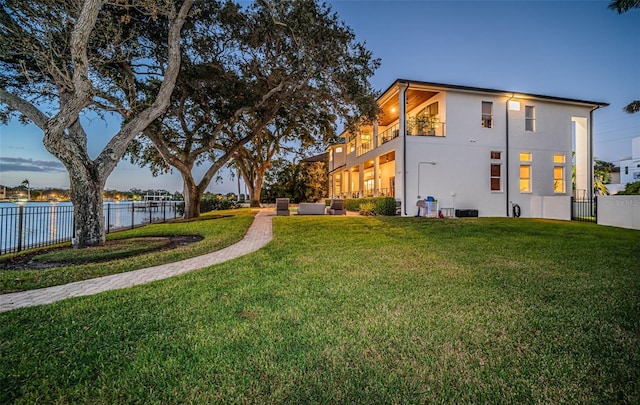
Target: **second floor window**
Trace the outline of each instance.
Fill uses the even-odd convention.
[[[535,107],[533,106],[525,106],[525,130],[528,131],[534,132],[535,130]]]
[[[502,190],[501,185],[501,164],[491,164],[491,188],[490,186],[491,191],[500,191]]]
[[[482,101],[482,127],[485,128],[492,128],[493,120],[493,104],[492,102]]]

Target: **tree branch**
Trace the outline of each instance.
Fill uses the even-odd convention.
[[[32,104],[18,96],[8,92],[4,89],[0,87],[0,102],[1,102],[7,105],[11,108],[18,111],[24,115],[29,119],[37,126],[44,131],[46,128],[49,117],[48,117]]]

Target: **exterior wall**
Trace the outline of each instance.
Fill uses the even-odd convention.
[[[412,103],[404,98],[407,82],[396,82],[381,99],[389,111],[399,111],[399,120],[366,128],[373,131],[374,148],[369,151],[350,149],[348,139],[344,149],[345,166],[333,170],[342,170],[342,192],[352,191],[354,197],[365,189],[365,181],[370,179],[373,166],[375,187],[379,196],[394,183],[396,200],[403,201],[402,214],[412,216],[417,213],[416,201],[431,196],[437,199],[441,208],[477,209],[480,216],[512,216],[512,204],[519,204],[522,216],[570,219],[572,188],[572,151],[574,143],[579,148],[582,183],[589,184],[591,154],[590,121],[593,104],[543,96],[521,95],[481,89],[409,83]],[[406,136],[406,120],[433,102],[438,102],[438,116],[442,131],[432,136]],[[530,191],[520,192],[520,164],[530,165],[531,170]],[[482,101],[493,102],[492,127],[487,129],[482,126]],[[491,190],[491,164],[500,164],[500,190]],[[535,107],[535,130],[527,131],[525,125],[526,106]],[[554,187],[554,168],[558,166],[563,167],[563,190],[557,191]],[[532,156],[529,162],[520,162],[520,155],[523,151]],[[519,101],[519,109],[507,108],[509,101]],[[554,162],[555,155],[564,155],[564,162]],[[392,130],[400,134],[397,138],[388,137]],[[498,152],[501,156],[497,160],[491,152]],[[418,97],[421,90],[427,99]],[[411,111],[403,111],[408,105]]]
[[[533,218],[542,218],[562,220],[571,220],[571,197],[567,196],[533,196],[531,199],[531,211],[530,216]]]
[[[346,164],[346,144],[339,144],[337,145],[333,145],[329,148],[328,152],[330,153],[329,167],[329,171],[332,171]]]
[[[620,183],[624,185],[628,183],[640,181],[640,137],[632,138],[632,152],[631,159],[620,160]]]
[[[620,161],[620,184],[626,185],[624,184],[640,181],[640,159],[632,159],[628,160]]]
[[[522,216],[531,216],[549,212],[552,218],[570,218],[571,175],[572,117],[588,118],[590,109],[537,100],[520,100],[520,111],[509,110],[509,150],[506,149],[507,113],[507,96],[488,95],[447,91],[446,96],[446,137],[406,137],[407,172],[406,177],[408,206],[415,212],[415,200],[432,196],[440,202],[440,206],[464,209],[477,209],[480,216],[511,216],[511,203],[520,204]],[[558,212],[549,208],[543,211],[532,206],[532,198],[539,196],[565,197],[566,209]],[[519,156],[521,152],[531,153],[531,162],[521,163],[531,165],[531,192],[520,192],[520,163]],[[493,101],[493,128],[482,128],[481,123],[481,101]],[[502,191],[491,191],[490,167],[492,163],[501,164]],[[554,169],[555,165],[564,167],[565,193],[554,193]],[[525,131],[525,105],[535,106],[536,131]],[[554,164],[555,154],[565,155],[565,164]],[[491,160],[491,151],[501,152],[501,160]],[[507,152],[509,164],[507,177]]]
[[[600,225],[613,226],[640,230],[640,196],[628,195],[630,196],[598,196],[597,203],[597,223]]]

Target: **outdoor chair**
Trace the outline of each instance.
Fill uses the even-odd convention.
[[[327,211],[330,215],[346,215],[345,203],[344,199],[332,199]]]
[[[289,198],[276,198],[276,215],[279,216],[288,216],[290,215],[289,206]]]

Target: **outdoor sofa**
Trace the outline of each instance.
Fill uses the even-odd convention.
[[[328,214],[333,215],[346,215],[345,200],[343,199],[332,199],[328,208],[327,209]]]
[[[304,203],[299,203],[298,211],[298,215],[324,215],[326,206],[324,203],[306,203],[302,202]]]

